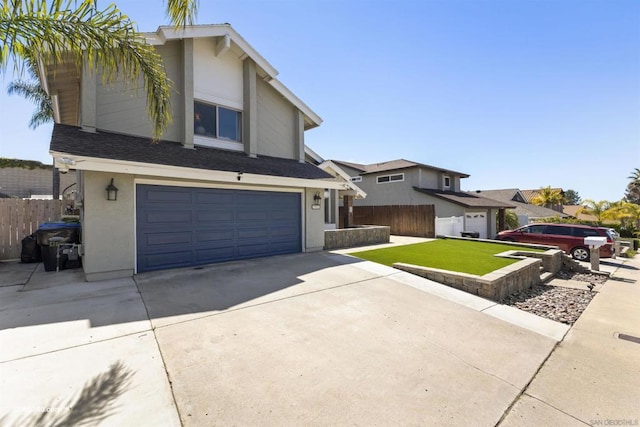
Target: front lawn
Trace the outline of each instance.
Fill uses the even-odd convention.
[[[415,244],[378,249],[352,253],[350,255],[389,266],[397,262],[472,274],[480,276],[516,262],[518,260],[497,257],[493,255],[509,250],[520,250],[524,248],[504,244],[480,242],[464,240],[439,239],[433,241]],[[528,251],[543,251],[527,248]]]

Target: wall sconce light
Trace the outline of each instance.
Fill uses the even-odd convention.
[[[112,177],[110,183],[106,188],[107,196],[107,200],[109,201],[113,201],[117,200],[117,196],[118,188],[114,186],[113,182],[114,180]]]
[[[319,210],[320,208],[320,203],[322,199],[322,198],[319,191],[316,191],[313,198],[314,202],[313,205],[310,207],[314,210]]]

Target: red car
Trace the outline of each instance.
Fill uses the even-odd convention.
[[[607,238],[607,242],[604,246],[600,247],[600,257],[604,258],[611,257],[616,253],[613,245],[615,238],[607,229],[581,225],[567,224],[557,224],[537,223],[521,227],[517,229],[499,232],[496,238],[498,240],[556,246],[577,260],[586,261],[590,259],[590,250],[584,243],[584,237],[598,236]]]

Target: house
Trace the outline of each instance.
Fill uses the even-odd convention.
[[[304,132],[321,125],[322,119],[275,77],[278,71],[228,24],[190,26],[180,30],[160,26],[156,32],[143,34],[164,60],[166,72],[175,85],[171,100],[173,121],[159,142],[153,143],[144,94],[138,94],[131,82],[104,84],[98,75],[63,64],[55,69],[44,64],[43,85],[53,95],[55,123],[49,148],[58,168],[77,170],[79,187],[78,205],[81,209],[83,267],[87,280],[97,280],[168,268],[193,266],[215,262],[289,253],[322,250],[324,243],[323,192],[344,189],[347,184],[305,160]]]
[[[511,203],[498,201],[485,197],[461,191],[461,180],[468,177],[468,174],[403,159],[371,164],[360,164],[332,159],[332,163],[341,168],[366,195],[366,199],[353,199],[353,206],[414,205],[434,205],[436,218],[435,234],[447,234],[458,235],[462,231],[478,233],[480,238],[492,238],[497,232],[498,217],[504,219],[504,210],[515,207]]]
[[[11,197],[28,198],[54,198],[56,193],[61,196],[66,195],[74,191],[76,182],[75,171],[70,171],[64,174],[60,174],[54,171],[53,165],[44,164],[38,161],[18,159],[0,158],[0,191]]]
[[[522,191],[516,188],[509,189],[485,190],[479,190],[470,193],[513,204],[514,206],[514,211],[518,218],[518,223],[520,226],[529,224],[532,221],[541,220],[545,218],[552,218],[556,217],[565,218],[570,215],[542,206],[531,204],[531,201],[536,194],[533,190],[529,190],[526,194]]]
[[[525,198],[525,203],[531,204],[535,203],[533,201],[537,196],[541,194],[542,189],[533,189],[531,190],[520,190],[521,195]],[[563,211],[563,203],[558,203],[547,207],[555,211],[562,213]],[[549,188],[550,191],[559,193],[560,195],[564,196],[564,190],[561,188]]]

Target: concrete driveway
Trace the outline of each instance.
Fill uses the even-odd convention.
[[[33,265],[26,283],[0,287],[0,425],[27,424],[43,414],[50,420],[87,420],[104,425],[411,425],[450,423],[495,426],[519,397],[569,328],[387,267],[341,255],[323,252],[266,258],[190,269],[141,274],[134,278],[85,284],[77,272],[46,273]]]

